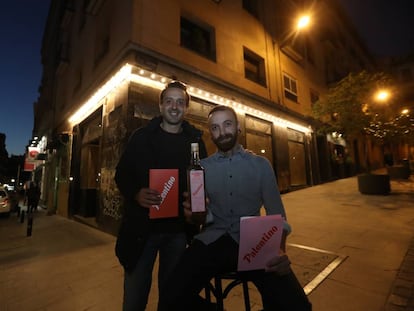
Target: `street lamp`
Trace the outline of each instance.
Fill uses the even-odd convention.
[[[376,101],[380,102],[384,102],[388,100],[391,94],[390,93],[388,90],[382,89],[377,91],[374,97]]]
[[[288,32],[281,36],[281,38],[279,46],[282,48],[286,46],[286,45],[290,45],[294,44],[297,37],[298,37],[299,33],[304,31],[304,30],[308,29],[312,22],[311,16],[308,14],[302,14],[304,15],[300,15],[293,21],[295,21],[292,25],[292,26]]]
[[[310,16],[308,15],[304,15],[299,17],[296,26],[297,30],[299,31],[308,27],[310,23]]]

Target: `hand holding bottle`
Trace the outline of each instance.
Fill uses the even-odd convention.
[[[187,222],[193,224],[202,225],[205,223],[207,214],[207,210],[203,212],[199,212],[193,213],[191,208],[191,204],[188,191],[183,193],[184,200],[183,204],[184,210],[184,217],[186,221]],[[208,205],[208,198],[206,198],[206,205]]]

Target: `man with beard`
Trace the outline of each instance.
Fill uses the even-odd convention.
[[[201,138],[202,132],[183,120],[189,104],[190,98],[185,85],[177,81],[173,81],[167,85],[160,95],[159,104],[160,116],[153,119],[144,127],[135,131],[131,136],[116,168],[115,181],[124,198],[124,212],[115,248],[116,254],[125,271],[124,276],[124,287],[123,310],[145,311],[152,280],[152,272],[156,257],[159,256],[158,282],[159,293],[161,297],[164,284],[186,247],[188,239],[185,233],[189,231],[184,218],[182,205],[183,197],[179,196],[179,217],[149,219],[149,209],[161,204],[161,195],[157,190],[149,188],[149,169],[179,169],[178,184],[179,194],[183,193],[186,189],[186,169],[190,163],[191,153],[191,143],[199,142],[200,156],[205,158],[206,154],[205,145]]]
[[[200,234],[196,235],[192,243],[187,249],[167,284],[168,289],[166,298],[161,297],[162,310],[212,310],[211,305],[199,298],[198,294],[214,276],[228,272],[233,272],[237,270],[239,244],[240,234],[240,218],[244,216],[260,216],[260,209],[263,205],[268,215],[281,214],[286,220],[286,216],[278,188],[273,169],[266,158],[247,152],[237,141],[240,130],[235,111],[231,108],[224,106],[216,106],[209,112],[208,125],[211,137],[218,151],[214,154],[200,162],[205,169],[205,179],[206,191],[209,200],[207,217],[203,230]],[[263,303],[263,309],[267,311],[300,311],[311,310],[311,305],[296,277],[290,267],[290,263],[285,251],[286,236],[290,231],[289,224],[285,220],[280,255],[269,261],[266,269],[244,272],[239,272],[255,284],[261,294]],[[185,201],[185,213],[188,220],[192,219],[190,203]]]

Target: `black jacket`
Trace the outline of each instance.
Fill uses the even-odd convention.
[[[159,130],[162,117],[156,117],[150,121],[148,125],[135,131],[131,136],[117,166],[115,176],[115,181],[124,199],[123,217],[118,235],[115,252],[120,262],[127,272],[133,270],[142,252],[151,229],[151,224],[148,213],[148,209],[140,206],[135,200],[135,196],[141,188],[149,186],[149,169],[156,167],[157,160],[160,156],[158,149],[157,141],[155,140],[156,134]],[[199,143],[201,158],[207,155],[205,146],[203,140],[201,139],[202,131],[189,124],[186,120],[182,122],[183,131],[182,134],[188,143],[188,150],[183,150],[183,155],[190,154],[190,143],[195,142]]]

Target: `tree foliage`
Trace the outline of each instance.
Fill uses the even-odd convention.
[[[321,122],[318,131],[325,134],[335,132],[342,135],[347,141],[367,137],[379,144],[404,142],[410,144],[414,143],[414,117],[409,114],[402,114],[398,103],[399,99],[393,85],[393,81],[390,77],[383,73],[371,73],[363,71],[358,73],[351,73],[340,81],[329,88],[327,94],[314,104],[312,111],[313,116]],[[391,96],[382,103],[375,99],[375,95],[382,89],[387,89]],[[365,169],[370,170],[368,150],[366,148],[364,155]],[[367,148],[367,143],[363,145]]]
[[[348,138],[356,137],[366,134],[379,138],[383,135],[384,125],[389,126],[388,122],[392,119],[390,116],[390,109],[386,108],[391,104],[388,100],[387,105],[376,103],[374,99],[374,94],[379,90],[383,88],[391,88],[392,84],[392,80],[383,73],[370,73],[366,71],[362,71],[358,73],[351,73],[336,84],[330,87],[326,95],[316,102],[312,109],[313,116],[323,122],[319,130],[324,133],[337,132],[342,134]],[[390,100],[395,100],[394,95]]]

